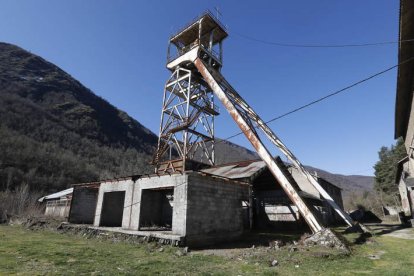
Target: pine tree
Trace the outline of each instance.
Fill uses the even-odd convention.
[[[398,188],[395,182],[397,170],[397,163],[406,156],[406,152],[403,140],[399,139],[396,144],[391,146],[390,148],[386,147],[382,147],[378,153],[379,157],[379,161],[374,165],[375,173],[375,179],[374,188],[380,197],[383,205],[391,204],[392,205],[396,204]]]

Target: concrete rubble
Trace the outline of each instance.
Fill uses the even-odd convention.
[[[279,240],[273,240],[275,241],[270,241],[269,244],[269,248],[272,249],[278,250],[286,244],[283,241]]]
[[[340,249],[348,251],[349,250],[346,244],[339,238],[337,234],[332,231],[331,229],[326,228],[310,236],[306,237],[303,238],[301,242],[304,246],[310,246],[319,245],[327,247]]]

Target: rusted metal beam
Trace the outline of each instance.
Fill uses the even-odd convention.
[[[308,224],[311,230],[315,233],[319,231],[323,228],[309,208],[293,187],[281,169],[277,164],[270,153],[260,139],[256,133],[251,131],[250,121],[249,123],[241,112],[230,99],[227,94],[213,76],[211,72],[207,68],[201,59],[197,58],[194,62],[195,66],[206,81],[215,94],[223,104],[234,120],[254,147],[261,158],[265,162],[269,169],[281,185],[290,199],[298,208],[300,212]]]
[[[217,84],[222,90],[225,89],[225,93],[229,100],[239,108],[235,108],[242,111],[241,113],[255,123],[259,129],[261,129],[271,142],[284,153],[293,164],[304,176],[309,182],[320,194],[327,202],[341,217],[350,227],[358,226],[365,232],[370,232],[370,230],[362,224],[360,224],[352,219],[349,215],[338,206],[334,200],[323,188],[318,182],[304,167],[296,157],[277,136],[258,115],[224,78],[220,73],[212,69],[209,71],[202,61],[198,59],[197,63],[201,63]],[[250,126],[250,135],[257,135],[255,130],[250,125],[248,119],[247,122]],[[197,65],[195,66],[200,70]],[[204,76],[202,72],[200,73]]]
[[[204,136],[188,130],[190,124],[195,131],[198,126],[203,126],[207,136],[214,137],[213,129],[215,112],[214,103],[205,97],[207,91],[213,92],[210,96],[217,96],[243,132],[291,200],[295,204],[313,232],[319,232],[323,228],[307,204],[300,195],[300,190],[289,176],[283,169],[284,165],[275,160],[260,138],[259,133],[264,133],[269,140],[286,155],[305,177],[349,225],[354,225],[352,220],[334,201],[330,196],[306,170],[299,161],[289,150],[258,115],[231,86],[220,73],[222,62],[222,42],[228,34],[224,28],[223,33],[216,38],[216,33],[213,33],[214,28],[220,27],[220,23],[206,15],[199,18],[190,25],[195,29],[198,23],[198,34],[186,28],[169,41],[176,46],[178,54],[174,60],[167,59],[167,69],[175,71],[164,89],[171,95],[164,99],[163,109],[164,114],[172,113],[179,116],[169,116],[164,123],[162,117],[161,123],[164,127],[160,129],[160,135],[168,133],[173,134],[168,142],[175,145],[182,158],[190,157],[189,151],[198,146],[198,139],[203,139],[201,143],[206,149]],[[183,149],[176,136],[177,126],[187,126],[184,130]],[[190,106],[203,112],[193,117],[189,110]],[[208,115],[212,116],[210,124],[206,126],[203,118]],[[220,54],[216,54],[212,47],[219,43]],[[187,81],[187,74],[179,74],[184,71],[188,73],[189,80]],[[173,100],[177,100],[181,102],[174,105]],[[209,160],[215,160],[208,155],[205,151]],[[184,102],[186,110],[182,112]],[[201,85],[206,89],[200,89]],[[180,36],[181,42],[177,41]]]
[[[320,194],[335,211],[337,213],[338,213],[347,224],[352,227],[359,224],[359,227],[365,232],[370,232],[368,228],[367,228],[362,224],[360,224],[352,219],[334,200],[325,190],[314,177],[310,174],[296,157],[284,144],[273,132],[259,117],[258,123],[265,133],[269,140],[281,150],[301,173]]]

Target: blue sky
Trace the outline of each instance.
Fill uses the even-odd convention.
[[[377,42],[398,40],[398,24],[399,0],[301,1],[87,1],[83,0],[59,1],[26,1],[2,0],[0,6],[0,41],[12,43],[41,56],[59,66],[97,94],[128,113],[154,132],[158,132],[163,86],[169,75],[165,67],[167,42],[169,35],[205,10],[219,7],[222,22],[228,26],[230,34],[224,44],[224,63],[222,72],[228,80],[265,120],[272,118],[389,67],[397,63],[397,45],[348,48],[289,48],[272,46],[244,39],[238,33],[267,41],[306,44],[344,44]],[[382,145],[391,145],[393,141],[396,69],[324,102],[270,124],[273,129],[303,163],[341,174],[373,174],[372,167],[377,160],[377,152]],[[238,132],[237,127],[223,108],[216,122],[216,135],[223,138]],[[251,148],[244,136],[239,136],[231,141]]]

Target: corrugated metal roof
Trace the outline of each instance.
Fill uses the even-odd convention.
[[[258,160],[253,160],[251,161],[244,161],[237,163],[235,163],[219,166],[214,167],[201,170],[201,171],[209,174],[216,175],[227,178],[232,179],[240,179],[251,178],[263,170],[266,169],[266,165],[264,161]]]
[[[73,193],[73,188],[68,188],[70,189],[63,190],[56,193],[51,194],[40,198],[41,199],[38,199],[39,202],[43,202],[45,200],[56,199],[67,196],[68,195]]]
[[[232,179],[249,179],[251,182],[260,173],[267,169],[266,164],[261,160],[248,160],[227,164],[225,164],[201,170],[202,172],[227,178]],[[307,198],[311,198],[316,200],[320,200],[320,198],[310,193],[304,191],[303,185],[302,181],[296,181],[296,179],[293,179],[298,186],[301,196]],[[327,181],[323,177],[318,177],[333,186],[338,187],[333,184]],[[289,170],[288,173],[292,173]]]

